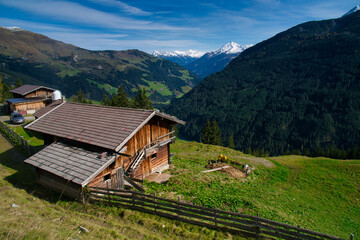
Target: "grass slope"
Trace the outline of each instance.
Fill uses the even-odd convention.
[[[24,157],[0,135],[0,225],[0,239],[113,239],[243,239],[243,238],[225,233],[211,230],[160,217],[126,209],[97,205],[86,205],[60,197],[60,194],[49,191],[36,184],[35,175],[33,168],[23,163]],[[79,225],[87,228],[90,232],[79,232]],[[20,207],[12,207],[13,203]]]
[[[177,141],[172,147],[171,151],[175,154],[172,161],[174,167],[169,170],[173,176],[166,184],[146,183],[149,188],[161,195],[175,198],[180,194],[188,201],[197,204],[256,215],[278,221],[345,238],[349,238],[351,232],[360,237],[360,160],[336,160],[321,158],[311,158],[300,156],[284,156],[265,159],[256,158],[227,148],[192,142]],[[219,172],[201,173],[208,161],[216,159],[219,154],[224,154],[234,162],[245,163],[256,168],[246,181],[229,177],[224,173]]]

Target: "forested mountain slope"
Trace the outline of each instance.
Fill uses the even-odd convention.
[[[201,135],[201,130],[207,120],[216,120],[222,132],[224,142],[230,135],[234,136],[236,148],[243,150],[249,148],[266,150],[271,154],[281,154],[288,150],[325,149],[331,146],[346,149],[360,145],[360,11],[337,19],[309,22],[296,26],[254,46],[246,50],[229,64],[224,70],[205,79],[196,87],[182,98],[177,100],[168,108],[168,112],[175,115],[188,123],[180,131],[180,135],[185,138],[199,140]]]
[[[3,77],[4,81],[8,83],[15,82],[18,77],[22,78],[23,83],[43,85],[61,90],[67,96],[75,95],[80,88],[88,98],[99,100],[103,97],[104,93],[110,94],[115,93],[118,86],[123,85],[124,89],[130,96],[134,95],[138,85],[147,88],[153,101],[159,103],[165,103],[173,98],[180,97],[201,80],[184,68],[169,61],[156,58],[146,53],[137,50],[117,51],[91,51],[58,41],[54,40],[42,35],[16,28],[0,28],[0,73]]]

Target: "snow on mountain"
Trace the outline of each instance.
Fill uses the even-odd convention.
[[[216,50],[207,52],[197,51],[196,50],[180,51],[166,52],[154,51],[152,55],[164,59],[169,60],[183,66],[199,76],[203,78],[213,73],[220,71],[225,68],[228,63],[246,49],[254,45],[253,44],[245,45],[241,45],[231,41],[220,48]]]
[[[18,27],[15,26],[11,27],[1,27],[7,29],[11,31],[15,31],[13,32],[18,31],[24,31],[24,30]]]
[[[221,53],[230,54],[235,54],[240,53],[246,49],[252,46],[253,46],[253,44],[245,45],[241,45],[231,41],[219,49],[215,51],[214,51],[210,53],[217,54],[223,54]]]
[[[342,16],[344,16],[348,15],[360,10],[360,5],[358,5],[356,6],[349,11]]]
[[[247,45],[241,45],[231,41],[219,49],[214,51],[209,52],[205,54],[200,58],[184,66],[188,69],[202,78],[204,78],[209,75],[222,70],[226,67],[228,63],[246,49],[254,45],[251,44]]]
[[[164,56],[165,57],[178,57],[176,56],[184,57],[199,58],[205,54],[206,52],[199,51],[189,49],[191,50],[184,51],[180,51],[176,50],[173,52],[166,52],[154,51],[152,55],[158,57]]]

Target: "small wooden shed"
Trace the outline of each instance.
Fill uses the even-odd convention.
[[[34,85],[24,85],[10,91],[14,97],[13,99],[7,99],[11,112],[19,112],[23,114],[32,114],[48,105],[52,100],[52,94],[54,89],[42,86]]]
[[[185,124],[184,122],[172,116],[153,110],[144,110],[93,105],[64,102],[44,114],[24,128],[43,133],[46,147],[26,160],[25,162],[32,165],[37,169],[37,173],[40,184],[62,192],[71,197],[79,197],[84,187],[89,186],[103,187],[109,184],[116,184],[120,173],[136,179],[140,179],[154,172],[168,167],[170,158],[170,144],[174,142],[175,138],[173,129],[176,124]]]

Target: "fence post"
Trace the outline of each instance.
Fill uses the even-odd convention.
[[[178,204],[177,203],[178,209],[178,216],[179,218],[181,214],[179,213],[181,213],[180,209],[180,205]],[[178,201],[180,204],[181,200],[181,195],[179,195],[178,197]]]
[[[256,233],[260,238],[261,230],[259,219],[257,219],[256,221],[257,231]],[[257,213],[257,217],[260,217],[260,215],[261,214]]]
[[[157,211],[157,205],[156,194],[156,190],[154,193],[154,209],[156,213]]]
[[[350,235],[350,240],[354,240],[354,234],[352,232]]]
[[[108,201],[110,205],[110,196],[109,187],[108,180],[106,183],[108,196]]]
[[[217,212],[217,207],[215,206],[214,211],[215,216],[214,214],[214,216],[215,220],[214,218],[215,226],[218,226],[217,218],[218,210]]]
[[[132,205],[135,206],[135,194],[136,193],[132,192]]]

